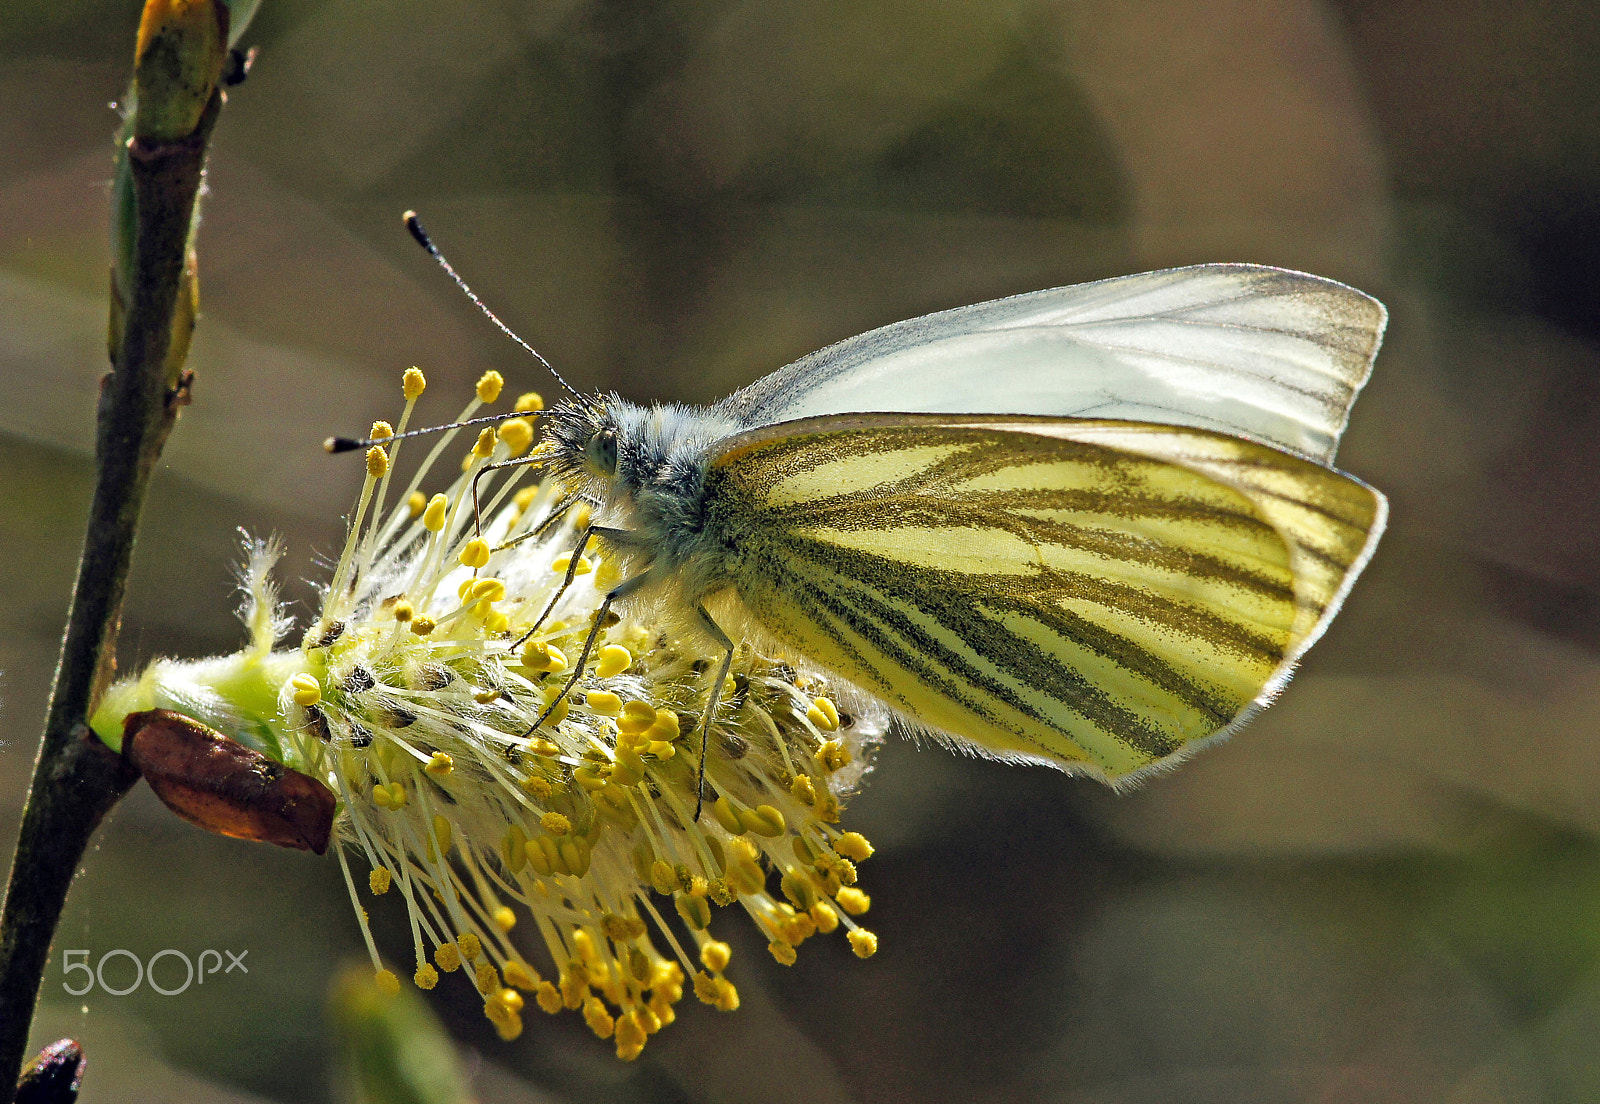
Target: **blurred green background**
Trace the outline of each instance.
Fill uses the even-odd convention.
[[[862,872],[882,950],[861,963],[836,939],[807,943],[795,968],[777,967],[734,914],[718,920],[745,1007],[726,1017],[686,999],[677,1022],[625,1067],[572,1016],[531,1015],[517,1043],[496,1042],[465,985],[444,985],[429,999],[461,1041],[475,1092],[485,1101],[1374,1102],[1588,1102],[1600,1099],[1600,164],[1600,14],[1593,3],[1427,0],[551,0],[267,0],[246,39],[263,52],[218,125],[200,248],[204,315],[190,360],[199,381],[149,505],[123,630],[124,661],[232,650],[236,527],[286,536],[291,594],[306,611],[360,476],[317,444],[397,411],[399,371],[426,368],[429,418],[450,416],[484,368],[498,367],[517,389],[554,387],[449,287],[402,232],[399,212],[413,206],[484,297],[579,386],[705,401],[828,342],[892,320],[999,295],[1169,265],[1233,259],[1302,268],[1362,286],[1391,306],[1391,335],[1341,451],[1341,464],[1391,495],[1393,525],[1360,587],[1279,704],[1229,743],[1121,798],[1083,781],[892,743],[848,817],[880,848]],[[170,817],[142,787],[112,814],[76,885],[47,980],[38,1043],[71,1033],[91,1057],[84,1101],[323,1101],[340,1095],[325,993],[359,942],[334,862],[208,836]],[[0,9],[0,710],[0,841],[9,853],[56,651],[86,499],[93,394],[104,367],[108,145],[130,58],[137,3],[6,1]],[[58,949],[201,950],[248,950],[249,975],[218,976],[180,995],[67,996]],[[378,909],[374,923],[404,964],[403,917]]]

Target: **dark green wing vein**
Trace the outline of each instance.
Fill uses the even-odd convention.
[[[1381,514],[1381,497],[1337,472],[1249,441],[1182,427],[1068,419],[974,419],[862,415],[838,430],[815,424],[786,437],[778,426],[731,448],[711,466],[706,487],[707,523],[729,549],[729,571],[746,610],[772,634],[821,666],[883,698],[910,718],[989,754],[1039,759],[1119,779],[1232,726],[1285,678],[1292,661],[1321,628],[1365,556]]]

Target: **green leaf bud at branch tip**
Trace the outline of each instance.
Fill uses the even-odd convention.
[[[143,11],[135,52],[133,137],[149,141],[177,141],[193,133],[221,77],[227,51],[229,10],[217,0],[148,0]]]

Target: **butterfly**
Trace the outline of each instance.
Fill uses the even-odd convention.
[[[583,541],[599,538],[626,567],[604,602],[641,603],[677,614],[724,651],[706,715],[708,729],[739,636],[773,644],[886,704],[914,731],[988,757],[1049,765],[1124,786],[1237,729],[1278,694],[1299,659],[1324,631],[1373,551],[1387,518],[1384,495],[1330,465],[1355,397],[1369,375],[1387,321],[1384,306],[1356,289],[1308,274],[1248,264],[1211,264],[1128,276],[981,303],[885,326],[813,353],[706,408],[632,404],[614,395],[571,398],[548,409],[535,459],[573,493],[599,504]]]

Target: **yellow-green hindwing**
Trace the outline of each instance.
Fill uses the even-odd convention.
[[[993,756],[1040,760],[1114,780],[1129,777],[1236,725],[1274,692],[1335,610],[1383,527],[1383,496],[1344,474],[1252,441],[1187,427],[1082,419],[868,415],[811,419],[754,432],[734,442],[711,466],[707,488],[708,520],[734,554],[733,578],[744,606],[773,636],[929,728]]]

